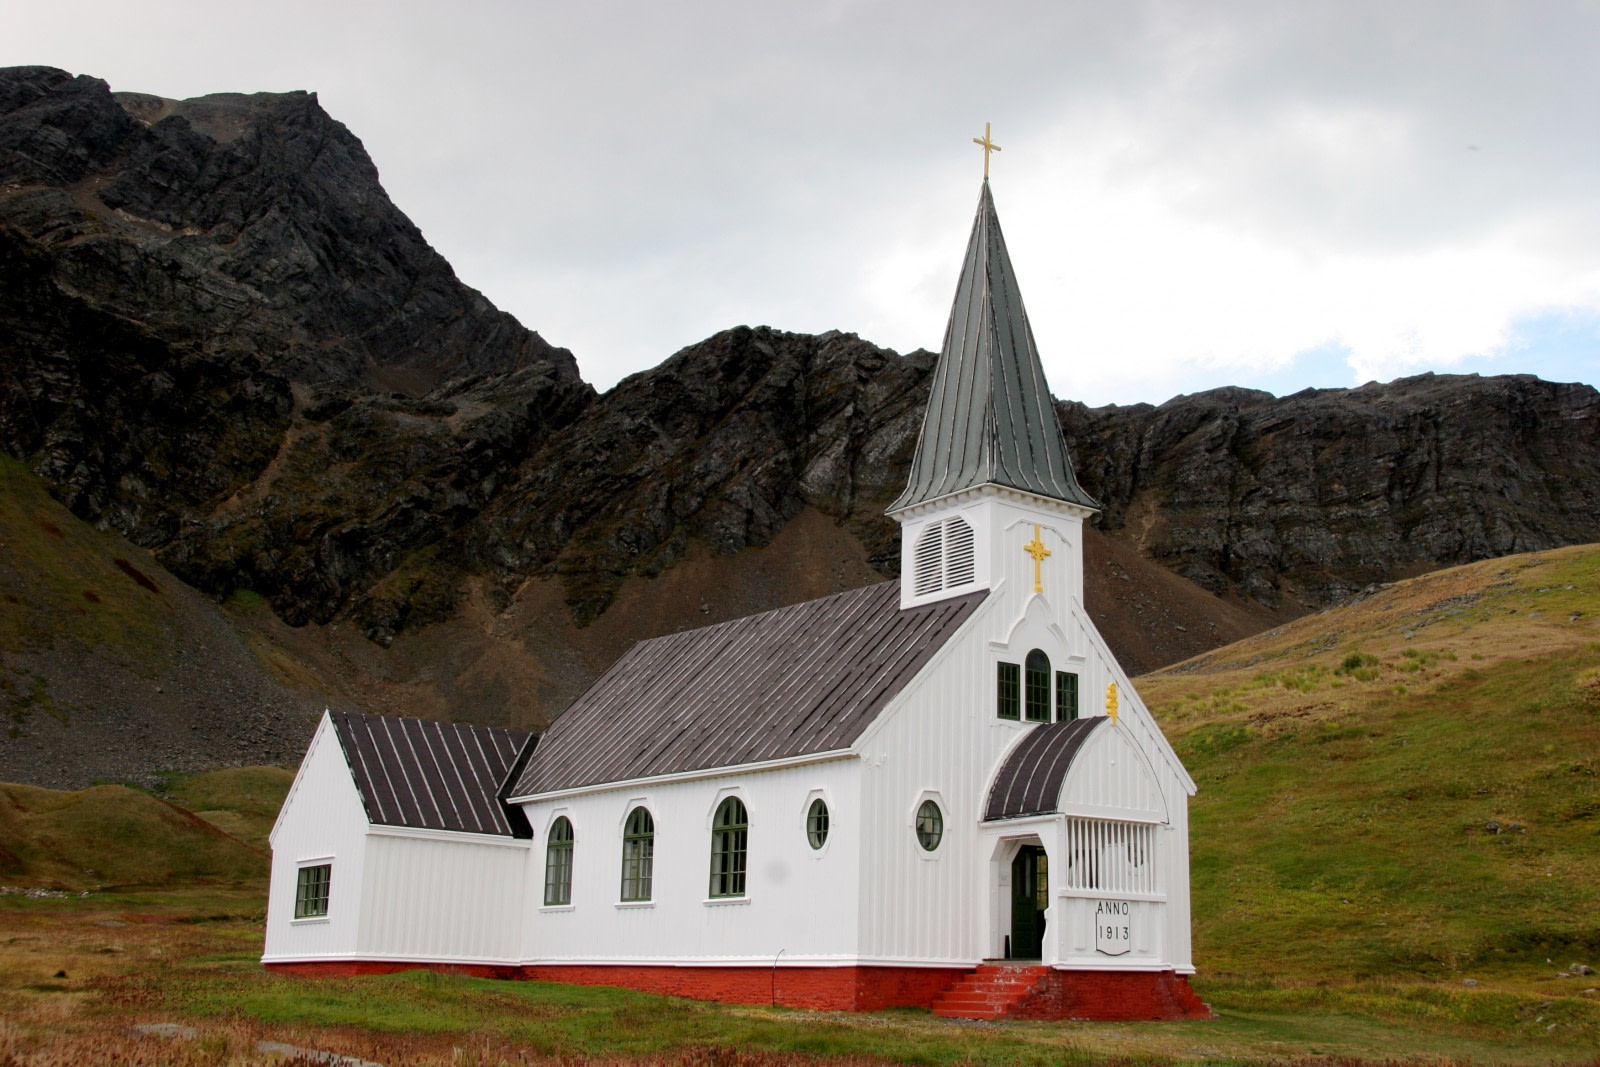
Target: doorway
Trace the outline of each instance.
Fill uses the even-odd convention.
[[[1049,900],[1047,860],[1045,849],[1036,845],[1022,845],[1012,862],[1011,881],[1012,898],[1011,911],[1010,959],[1041,959],[1045,927],[1045,913]]]

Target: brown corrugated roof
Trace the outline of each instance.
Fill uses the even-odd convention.
[[[847,748],[984,599],[986,591],[906,610],[899,609],[899,581],[890,581],[790,607],[638,643],[552,724],[507,797],[522,797],[604,783],[749,764]]]
[[[373,824],[518,837],[531,836],[521,809],[506,806],[500,798],[499,788],[524,761],[524,750],[538,743],[536,738],[524,731],[345,712],[329,713],[369,819]]]
[[[989,793],[984,819],[993,820],[1022,817],[1059,811],[1061,788],[1073,760],[1092,731],[1107,719],[1101,715],[1072,721],[1038,725],[1030,730],[1015,744],[1002,763]]]

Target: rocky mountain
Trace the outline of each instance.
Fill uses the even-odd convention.
[[[152,553],[139,566],[211,596],[277,679],[311,700],[538,727],[638,636],[731,617],[893,575],[898,565],[897,527],[882,512],[904,482],[933,362],[929,352],[900,355],[846,333],[803,335],[743,326],[720,333],[599,395],[579,378],[575,362],[464,286],[386,196],[359,141],[303,93],[159,100],[44,67],[0,71],[0,441],[76,516]],[[1283,398],[1232,388],[1131,407],[1057,406],[1084,487],[1106,507],[1088,542],[1088,606],[1131,670],[1150,669],[1227,642],[1370,585],[1451,563],[1600,538],[1600,395],[1527,377],[1430,376]],[[71,650],[56,650],[28,668],[44,687]]]
[[[1216,593],[1233,592],[1260,603],[1324,607],[1369,585],[1445,565],[1594,540],[1600,535],[1600,501],[1594,494],[1600,471],[1600,407],[1594,387],[1551,383],[1526,375],[1490,377],[1430,374],[1352,389],[1307,390],[1284,398],[1236,387],[1179,397],[1159,406],[1092,409],[1076,404],[1057,405],[1064,431],[1076,449],[1080,477],[1105,507],[1100,528],[1136,545],[1141,553]]]

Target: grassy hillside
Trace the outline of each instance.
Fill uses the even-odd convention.
[[[204,880],[234,882],[264,880],[268,871],[266,854],[179,807],[129,788],[106,785],[72,793],[18,785],[0,785],[0,878],[8,883],[71,889],[170,885]]]
[[[1203,976],[1317,981],[1409,976],[1460,979],[1487,974],[1554,993],[1577,992],[1597,981],[1554,977],[1574,961],[1600,967],[1600,546],[1582,546],[1474,564],[1394,584],[1354,604],[1305,618],[1139,680],[1139,687],[1200,786],[1191,810],[1196,959]]]
[[[294,770],[278,767],[240,767],[173,779],[163,792],[170,799],[224,832],[263,851],[268,847],[268,837],[294,778]]]

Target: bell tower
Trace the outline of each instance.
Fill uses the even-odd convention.
[[[902,527],[901,606],[909,607],[993,587],[1003,580],[1028,584],[1035,595],[1082,600],[1082,522],[1099,507],[1075,479],[1009,258],[986,175],[906,488],[888,511]],[[984,135],[985,156],[995,148]]]

